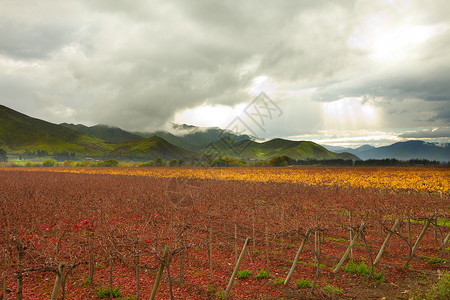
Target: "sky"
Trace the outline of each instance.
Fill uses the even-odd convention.
[[[280,137],[296,140],[310,140],[324,144],[356,147],[365,144],[379,146],[412,139],[440,142],[450,142],[450,0],[411,1],[405,0],[329,1],[290,0],[282,1],[256,0],[241,1],[235,0],[152,1],[106,0],[49,1],[0,0],[0,103],[28,115],[55,123],[105,124],[133,131],[149,131],[170,127],[171,123],[184,123],[199,126],[216,126],[233,130],[234,121],[246,122],[248,130],[261,139]],[[259,105],[253,100],[263,92],[268,96],[268,101],[276,110],[266,112],[263,126],[250,122],[260,116],[248,112]]]

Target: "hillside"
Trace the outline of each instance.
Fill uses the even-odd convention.
[[[153,160],[160,156],[163,160],[176,159],[191,159],[195,157],[195,153],[176,146],[168,142],[162,138],[157,136],[155,136],[150,138],[142,140],[136,140],[121,144],[113,151],[110,154],[111,157],[122,158],[134,159],[149,160]]]
[[[216,127],[206,127],[206,128],[183,124],[172,124],[170,131],[163,131],[161,130],[149,133],[135,132],[135,134],[145,137],[157,136],[161,137],[174,145],[193,151],[198,151],[212,143],[217,141],[226,136],[230,137],[236,140],[248,140],[252,138],[247,135],[237,135],[230,131]]]
[[[316,159],[352,159],[354,160],[359,159],[356,156],[346,153],[339,154],[332,152],[313,142],[307,141],[292,141],[278,138],[266,142],[260,143],[251,140],[235,141],[229,138],[224,138],[211,144],[206,148],[202,150],[202,153],[207,154],[211,154],[214,156],[224,156],[254,160],[265,160],[273,157],[285,155],[297,160]]]
[[[22,153],[26,150],[32,151],[43,150],[51,153],[63,151],[74,152],[79,155],[103,155],[112,148],[101,140],[93,138],[62,126],[27,116],[4,106],[0,105],[0,147],[6,148],[9,153]]]
[[[135,140],[144,139],[143,137],[126,131],[121,129],[121,128],[104,125],[99,124],[99,125],[90,126],[90,127],[80,124],[74,124],[62,123],[60,125],[91,137],[103,140],[112,143],[123,143],[131,140]]]

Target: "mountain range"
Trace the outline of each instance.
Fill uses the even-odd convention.
[[[439,144],[435,143],[430,143],[419,140],[410,140],[412,141],[398,142],[388,146],[376,147],[369,145],[364,145],[355,149],[349,148],[328,146],[324,145],[324,147],[331,151],[338,153],[351,153],[363,160],[374,159],[385,159],[394,158],[399,160],[422,159],[441,161],[450,161],[450,144],[448,143]]]
[[[230,131],[216,127],[204,128],[183,124],[173,124],[169,130],[160,130],[152,132],[129,132],[117,127],[102,125],[87,126],[80,124],[71,124],[67,123],[55,124],[28,116],[4,106],[0,105],[0,147],[7,151],[9,155],[15,156],[43,151],[49,154],[61,152],[70,152],[79,159],[88,157],[146,161],[158,158],[167,159],[200,160],[221,157],[250,160],[265,160],[278,156],[284,155],[297,160],[320,159],[347,159],[394,158],[403,160],[414,158],[424,158],[432,160],[450,161],[450,149],[449,144],[440,145],[418,141],[399,142],[390,146],[376,148],[368,145],[354,149],[321,145],[308,141],[294,141],[278,138],[263,142],[257,142],[254,137],[246,135],[237,135]]]

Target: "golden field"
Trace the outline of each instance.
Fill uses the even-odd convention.
[[[331,185],[393,190],[398,191],[404,190],[448,194],[450,190],[450,168],[400,167],[274,167],[252,167],[230,168],[177,168],[161,167],[139,168],[98,168],[94,167],[82,168],[71,168],[57,167],[55,168],[18,168],[13,170],[22,171],[71,172],[69,173],[148,176],[160,178],[188,178],[243,181],[252,182],[263,182],[296,183],[308,185]]]

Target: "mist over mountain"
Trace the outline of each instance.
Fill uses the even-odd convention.
[[[450,144],[438,144],[421,141],[413,141],[399,142],[392,145],[377,148],[370,145],[364,145],[355,149],[329,146],[322,146],[310,141],[295,141],[277,138],[262,142],[255,141],[255,138],[247,135],[241,135],[216,127],[203,128],[185,124],[173,124],[169,130],[162,130],[151,132],[129,132],[117,127],[105,125],[86,126],[81,124],[55,124],[34,118],[0,105],[0,148],[4,148],[10,155],[19,155],[38,152],[51,154],[65,152],[69,152],[81,159],[87,156],[92,156],[100,158],[113,158],[129,160],[148,160],[160,157],[164,159],[181,159],[185,160],[224,156],[236,159],[255,160],[265,160],[279,156],[287,156],[296,160],[314,160],[333,159],[358,160],[394,158],[399,160],[420,159],[443,161],[450,161]]]

